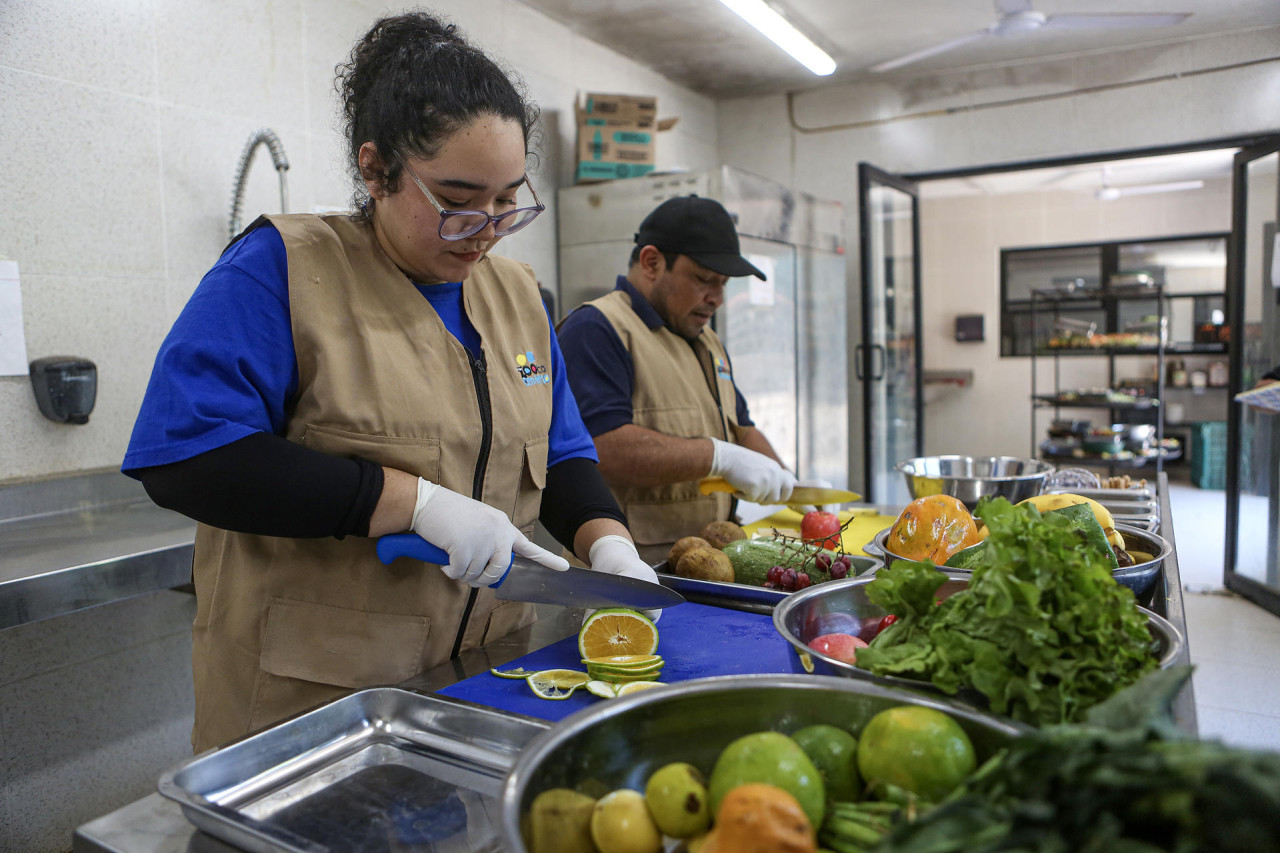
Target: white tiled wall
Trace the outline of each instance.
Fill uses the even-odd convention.
[[[0,376],[0,482],[119,466],[154,357],[168,327],[226,242],[233,177],[244,142],[261,126],[276,130],[291,166],[287,176],[291,212],[345,206],[350,197],[335,109],[334,67],[387,7],[377,0],[0,0],[0,256],[19,261],[29,358],[65,353],[87,357],[99,366],[97,407],[86,426],[61,426],[39,416],[28,378]],[[0,632],[0,850],[57,851],[68,849],[73,827],[152,791],[160,772],[188,755],[191,719],[190,630],[194,602],[178,593],[162,593]],[[658,139],[657,168],[707,169],[718,163],[714,104],[512,0],[443,0],[435,7],[520,75],[543,110],[542,147],[531,177],[551,211],[541,222],[502,244],[501,253],[531,263],[544,285],[554,288],[557,279],[555,188],[573,181],[574,99],[581,90],[657,95],[660,117],[680,116],[678,125]],[[279,185],[266,149],[260,147],[249,177],[242,222],[279,208]]]
[[[387,7],[376,0],[129,0],[84,3],[73,0],[0,0],[0,198],[0,254],[20,263],[28,356],[71,354],[93,359],[99,369],[99,399],[87,426],[64,426],[40,417],[26,377],[0,377],[0,482],[119,465],[157,348],[169,325],[226,242],[233,177],[242,148],[256,129],[269,126],[279,134],[290,163],[287,179],[291,212],[345,206],[350,198],[333,88],[334,67]],[[435,8],[522,77],[543,112],[542,147],[531,177],[551,211],[540,223],[503,243],[500,252],[532,264],[543,284],[554,289],[557,276],[554,188],[573,181],[574,99],[583,90],[657,95],[660,117],[680,116],[676,127],[658,137],[657,168],[707,169],[719,163],[715,104],[513,0],[442,0]],[[250,174],[242,221],[279,209],[278,182],[266,150],[259,148]]]

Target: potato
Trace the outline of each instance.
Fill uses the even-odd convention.
[[[721,549],[730,542],[747,538],[747,534],[742,527],[731,521],[714,521],[707,524],[698,535],[709,543],[714,547]]]
[[[728,556],[718,549],[710,547],[696,547],[687,551],[679,560],[674,573],[682,577],[722,582],[733,582],[735,578],[734,570]]]
[[[710,548],[715,547],[703,538],[696,536],[686,536],[678,540],[672,545],[667,559],[668,571],[674,572],[681,557],[688,551],[695,547],[701,547]]]

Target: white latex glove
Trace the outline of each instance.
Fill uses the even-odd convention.
[[[828,489],[832,488],[831,482],[820,478],[810,478],[812,479],[798,480],[795,484],[796,487],[803,487]],[[809,507],[798,508],[804,511],[812,509],[823,511],[838,515],[840,504],[826,504]]]
[[[501,511],[419,477],[416,504],[411,524],[412,530],[424,539],[450,553],[449,565],[440,567],[445,575],[474,587],[488,586],[501,578],[510,564],[513,554],[529,558],[553,570],[564,571],[570,566],[566,560],[541,548],[528,540]]]
[[[589,548],[588,561],[591,569],[614,575],[633,578],[657,584],[658,580],[655,570],[641,559],[633,543],[621,535],[612,534],[600,537]],[[642,611],[655,623],[660,618],[661,610]]]
[[[760,504],[778,504],[789,497],[796,483],[794,475],[769,457],[742,446],[712,438],[713,446],[713,458],[710,475],[722,477],[753,502]]]

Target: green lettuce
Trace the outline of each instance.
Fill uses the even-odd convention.
[[[1089,709],[1156,667],[1152,638],[1130,590],[1114,581],[1107,556],[1083,544],[1070,519],[1051,513],[1042,516],[1034,507],[997,499],[982,506],[991,557],[975,569],[967,588],[935,604],[935,594],[946,578],[929,562],[897,561],[868,586],[869,599],[898,618],[865,649],[858,651],[858,665],[875,673],[927,680],[949,695],[975,690],[987,699],[993,711],[1037,726],[1077,721]]]

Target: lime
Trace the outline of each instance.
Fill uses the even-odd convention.
[[[847,731],[832,725],[818,724],[799,729],[790,736],[808,756],[823,777],[828,799],[844,802],[854,801],[859,798],[861,783],[857,767],[857,739]]]
[[[490,672],[497,677],[511,679],[526,679],[531,675],[535,674],[536,671],[531,670],[527,670],[522,667],[510,670],[502,671],[491,667]]]
[[[863,729],[858,741],[857,764],[863,779],[870,783],[882,782],[898,786],[932,802],[938,802],[976,769],[976,757],[971,741],[962,728],[949,715],[934,709],[912,705],[903,705],[882,711],[874,716]]]
[[[617,691],[617,686],[613,683],[601,680],[591,680],[586,683],[586,689],[592,694],[602,698],[615,698]]]
[[[652,655],[658,646],[658,631],[651,620],[637,611],[620,608],[610,608],[595,611],[584,622],[579,633],[579,651],[581,659],[619,655]]]
[[[664,683],[659,681],[637,681],[635,682],[625,683],[618,686],[616,694],[619,697],[639,692],[653,688],[664,686]]]
[[[553,669],[533,673],[527,677],[526,681],[535,694],[541,698],[557,700],[567,699],[578,688],[591,680],[587,674],[579,671],[566,669]]]

